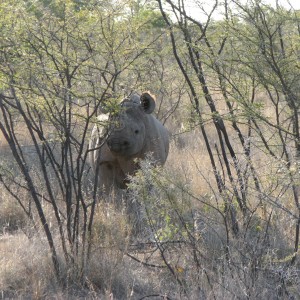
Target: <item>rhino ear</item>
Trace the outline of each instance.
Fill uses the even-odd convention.
[[[150,114],[154,111],[156,103],[155,100],[155,96],[150,94],[150,92],[144,92],[141,96],[140,98],[141,104],[145,112],[145,113]]]

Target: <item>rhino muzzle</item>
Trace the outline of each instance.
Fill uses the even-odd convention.
[[[127,151],[130,147],[130,142],[128,140],[124,139],[109,138],[107,141],[107,144],[109,148],[112,152],[118,153],[122,153]]]

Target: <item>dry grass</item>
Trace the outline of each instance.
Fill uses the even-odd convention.
[[[47,254],[47,250],[46,246],[42,241],[30,240],[22,233],[17,233],[13,235],[6,234],[1,236],[0,243],[0,251],[1,257],[0,261],[1,265],[0,274],[0,289],[2,292],[2,298],[20,298],[41,299],[48,295],[46,294],[56,292],[55,289],[54,279],[50,257]]]
[[[9,233],[13,232],[21,228],[24,228],[28,222],[27,217],[25,213],[22,208],[18,205],[16,199],[15,199],[8,194],[3,188],[0,192],[0,204],[1,202],[0,209],[0,229],[2,233],[2,234]]]
[[[97,205],[93,230],[92,253],[84,287],[77,283],[75,278],[62,286],[55,278],[47,244],[41,232],[35,233],[30,238],[20,231],[29,232],[30,228],[22,211],[8,194],[1,190],[0,223],[2,234],[0,240],[0,298],[43,299],[141,299],[146,296],[157,295],[151,299],[161,299],[165,294],[171,299],[244,299],[246,294],[249,299],[283,299],[287,297],[300,298],[300,284],[299,264],[289,267],[287,263],[291,257],[294,238],[294,221],[285,211],[266,201],[269,209],[266,214],[258,209],[242,225],[242,216],[238,216],[241,223],[240,234],[235,239],[227,230],[224,221],[224,209],[222,200],[215,195],[216,188],[208,157],[199,132],[192,132],[183,136],[185,144],[180,150],[173,144],[164,171],[159,170],[162,179],[159,186],[155,182],[144,203],[140,197],[141,204],[147,205],[157,229],[149,235],[149,223],[143,222],[137,236],[133,233],[132,222],[128,213],[128,201],[132,201],[132,195],[126,196],[122,204],[102,201]],[[276,186],[285,179],[285,172],[277,172],[281,167],[258,151],[253,158],[265,191],[292,210],[295,208],[288,191],[280,199]],[[254,191],[248,201],[255,207],[258,201]],[[52,211],[45,206],[45,212],[50,219],[54,217]],[[63,273],[68,275],[72,270],[66,268],[62,262]],[[56,221],[52,220],[50,229],[55,232]],[[145,218],[145,212],[139,210],[137,214]],[[156,238],[160,239],[160,243],[155,242]],[[60,239],[55,235],[56,243]],[[152,175],[145,172],[146,176]]]
[[[69,281],[63,285],[56,280],[47,243],[41,233],[29,238],[22,232],[1,235],[0,242],[0,299],[126,299],[139,299],[146,295],[158,294],[163,285],[156,271],[145,267],[127,256],[130,234],[130,226],[126,222],[127,216],[111,207],[104,209],[99,205],[95,218],[95,223],[93,237],[93,247],[91,259],[86,277],[86,286],[76,285],[76,278],[69,274],[73,270],[63,269],[65,264],[61,263],[61,267],[64,274],[64,278],[69,277]],[[164,276],[160,270],[159,275]]]

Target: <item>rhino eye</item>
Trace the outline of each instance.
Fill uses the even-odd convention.
[[[134,133],[137,134],[139,133],[139,130],[135,130]]]

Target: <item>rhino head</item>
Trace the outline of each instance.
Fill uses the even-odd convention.
[[[107,144],[111,152],[118,156],[131,157],[139,153],[143,148],[145,144],[146,130],[146,126],[145,122],[148,122],[147,115],[151,114],[155,107],[155,100],[150,93],[146,92],[140,96],[137,94],[133,94],[123,100],[120,104],[120,108],[117,112],[110,115],[109,118],[109,125],[110,123],[109,134],[107,140]]]

